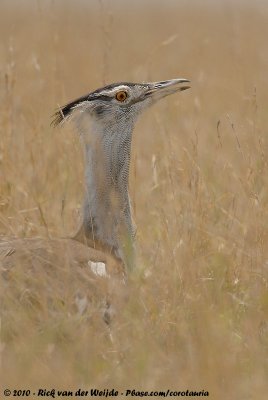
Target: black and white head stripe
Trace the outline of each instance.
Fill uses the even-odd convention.
[[[85,101],[89,101],[90,99],[90,94],[88,94],[76,99],[60,108],[59,109],[53,116],[54,118],[52,122],[52,125],[56,126],[60,124],[64,119],[68,117],[74,108],[81,103]]]
[[[62,107],[60,107],[58,111],[54,114],[54,118],[51,124],[55,126],[58,125],[65,120],[64,119],[68,117],[74,109],[82,103],[86,101],[90,101],[98,99],[106,100],[110,100],[117,90],[123,89],[127,87],[132,87],[136,85],[136,83],[120,82],[121,83],[116,83],[108,85],[95,91],[83,96],[76,99],[67,104]]]

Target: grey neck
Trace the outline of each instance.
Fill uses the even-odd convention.
[[[82,135],[85,151],[86,175],[86,191],[84,203],[83,218],[83,226],[86,236],[91,238],[92,241],[107,247],[130,268],[133,266],[134,248],[133,242],[134,236],[134,232],[131,215],[131,209],[128,188],[130,159],[133,124],[122,124],[122,129],[119,123],[114,129],[110,125],[107,129],[102,129],[97,125],[93,126],[91,134]]]

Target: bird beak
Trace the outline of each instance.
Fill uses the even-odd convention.
[[[150,97],[155,100],[161,99],[162,98],[168,95],[172,94],[176,92],[185,90],[190,88],[190,86],[186,84],[190,82],[190,81],[186,79],[173,79],[171,80],[164,81],[149,83],[148,86],[148,90],[145,95],[145,97]]]

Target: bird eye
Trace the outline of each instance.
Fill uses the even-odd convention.
[[[121,91],[117,92],[115,97],[116,97],[117,100],[121,102],[125,101],[128,96],[127,92],[125,91]]]

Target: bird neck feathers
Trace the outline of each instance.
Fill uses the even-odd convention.
[[[132,130],[130,125],[128,130],[120,129],[120,122],[117,126],[117,131],[113,131],[110,126],[107,130],[101,130],[96,127],[92,129],[90,134],[82,134],[82,140],[84,145],[86,169],[85,177],[86,183],[82,226],[86,236],[94,243],[94,247],[106,247],[119,258],[123,260],[126,265],[131,267],[133,263],[134,251],[134,230],[132,222],[128,187]]]

